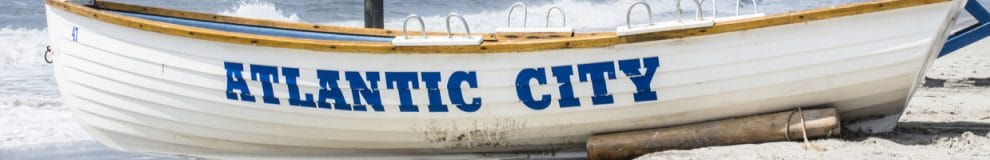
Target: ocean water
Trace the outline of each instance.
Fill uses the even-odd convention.
[[[0,159],[71,159],[81,157],[102,157],[96,159],[144,159],[171,158],[126,153],[112,150],[94,142],[78,125],[61,101],[51,69],[41,58],[47,41],[43,0],[4,0],[0,5]],[[207,13],[254,18],[359,27],[363,25],[363,0],[293,0],[287,1],[265,0],[112,0],[114,1]],[[473,32],[489,32],[506,25],[507,8],[516,0],[385,0],[386,29],[400,29],[403,18],[411,13],[423,16],[428,30],[443,32],[444,17],[451,12],[458,12],[464,16]],[[625,24],[625,14],[630,0],[525,0],[529,8],[527,23],[531,26],[541,26],[545,24],[546,9],[556,6],[565,11],[567,25],[580,32],[608,31]],[[757,0],[755,5],[750,1],[745,1],[740,4],[745,14],[757,6],[762,13],[777,14],[857,2],[866,0]],[[673,20],[674,0],[648,0],[654,10],[653,14],[657,21]],[[718,16],[729,16],[735,12],[735,0],[722,0],[718,2]],[[703,14],[707,17],[711,16],[711,1],[702,4]],[[684,3],[685,16],[693,15],[695,4]],[[522,18],[515,18],[512,24],[521,24]],[[644,15],[645,11],[634,11],[633,15]],[[979,0],[985,4],[990,4],[990,0]],[[556,16],[550,22],[558,24]],[[645,17],[637,16],[641,24]],[[456,24],[455,33],[462,29]]]

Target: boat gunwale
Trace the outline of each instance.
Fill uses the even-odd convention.
[[[488,38],[482,44],[474,46],[394,46],[388,42],[367,42],[320,40],[259,35],[200,28],[150,20],[116,14],[102,9],[116,10],[139,13],[213,22],[284,29],[355,35],[380,36],[394,36],[398,32],[390,30],[342,27],[234,17],[125,4],[95,0],[93,6],[85,6],[59,0],[46,0],[46,4],[55,9],[61,9],[75,14],[109,23],[142,30],[189,38],[238,44],[320,51],[374,53],[493,53],[526,52],[561,49],[606,47],[618,45],[692,37],[740,31],[863,14],[951,1],[949,0],[883,0],[857,3],[813,9],[804,11],[717,23],[710,27],[658,32],[625,36],[616,36],[614,32],[602,32],[577,34],[573,37],[549,39],[520,40],[501,42]],[[494,34],[481,34],[491,38]]]

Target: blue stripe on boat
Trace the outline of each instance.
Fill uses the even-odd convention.
[[[141,14],[126,12],[110,11],[117,14],[149,20],[188,26],[225,31],[252,34],[272,36],[309,39],[347,41],[385,42],[391,42],[392,38],[390,37],[365,36],[331,33],[294,30],[273,28],[243,25],[231,24],[216,22],[203,21],[153,15]]]

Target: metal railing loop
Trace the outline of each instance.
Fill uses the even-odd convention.
[[[450,25],[451,18],[455,17],[461,20],[462,23],[465,29],[467,34],[466,37],[470,37],[471,35],[470,29],[467,22],[466,21],[462,16],[455,12],[451,12],[446,18],[446,25],[448,38],[452,38],[453,36]]]
[[[427,34],[424,21],[423,20],[421,17],[415,14],[411,14],[405,18],[402,28],[403,35],[405,39],[409,39],[408,33],[407,30],[407,25],[410,20],[417,19],[420,24],[422,33],[422,37],[425,38],[427,37]]]
[[[758,8],[758,2],[757,4],[756,0],[751,0],[751,1],[753,4],[753,12],[754,14],[759,13]],[[737,17],[740,13],[741,3],[742,0],[737,0],[736,7],[735,15],[736,13]]]
[[[627,17],[626,15],[627,23],[627,28],[632,28],[631,25],[631,16],[632,8],[633,10],[636,6],[641,5],[645,7],[647,11],[647,14],[649,18],[649,24],[650,26],[654,25],[654,22],[652,14],[652,10],[650,6],[650,5],[643,1],[639,0],[635,1],[634,1],[627,11]]]
[[[510,8],[508,12],[507,21],[507,27],[511,27],[511,23],[512,15],[513,11],[518,7],[522,7],[523,9],[523,28],[525,28],[527,24],[528,10],[527,6],[523,3],[521,2],[515,2]]]
[[[545,26],[549,28],[550,20],[550,16],[552,12],[552,11],[556,10],[560,14],[562,25],[561,23],[561,27],[566,27],[566,16],[563,10],[557,7],[552,7],[548,9],[546,17],[546,22]]]

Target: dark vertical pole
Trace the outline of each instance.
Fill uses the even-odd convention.
[[[365,0],[364,21],[365,19],[365,28],[384,28],[383,13],[383,0]]]

